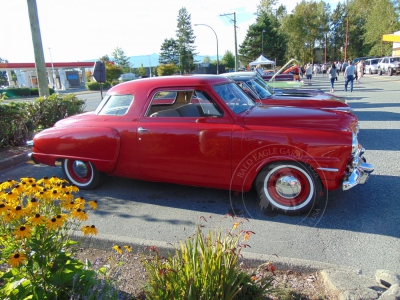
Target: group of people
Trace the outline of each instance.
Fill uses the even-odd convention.
[[[308,85],[312,85],[312,76],[316,75],[322,71],[322,76],[327,76],[330,80],[331,88],[330,92],[334,92],[334,82],[337,81],[340,74],[342,72],[345,79],[344,91],[347,91],[350,82],[350,92],[354,91],[353,90],[353,84],[355,79],[357,83],[359,83],[364,74],[365,62],[362,60],[358,62],[354,65],[352,61],[350,60],[342,63],[339,61],[333,62],[329,68],[328,68],[326,64],[320,64],[322,65],[308,63],[307,65],[301,67],[301,75],[306,75],[307,83]]]

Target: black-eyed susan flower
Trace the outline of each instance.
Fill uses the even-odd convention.
[[[68,190],[73,193],[75,193],[79,192],[79,188],[75,185],[71,184],[73,185],[68,186]]]
[[[65,209],[69,210],[73,210],[75,206],[75,202],[73,201],[66,201],[62,203],[62,207]]]
[[[13,186],[17,184],[18,183],[14,180],[10,179],[6,181],[2,183],[1,182],[0,189],[0,190],[4,190],[12,188]]]
[[[38,183],[36,184],[39,184],[45,187],[47,187],[51,186],[52,183],[50,179],[46,176],[44,177],[36,182]]]
[[[8,211],[8,213],[6,213],[3,220],[7,223],[8,223],[14,220],[15,219],[15,215]]]
[[[75,202],[75,208],[77,208],[84,209],[86,201],[83,197],[79,197],[74,200]]]
[[[88,202],[89,205],[91,209],[96,210],[98,209],[97,200],[92,200]]]
[[[23,254],[17,252],[10,256],[8,263],[13,267],[17,267],[25,262],[26,258],[27,257]]]
[[[74,197],[72,193],[68,191],[65,191],[61,198],[66,201],[70,202],[74,200]]]
[[[38,208],[40,204],[38,199],[34,197],[29,200],[28,199],[27,209],[31,210],[31,211],[36,209]]]
[[[3,195],[3,199],[7,201],[7,202],[14,203],[18,202],[19,200],[19,194],[16,193],[12,191],[9,192],[4,194]]]
[[[17,239],[21,239],[27,237],[25,238],[29,238],[31,234],[31,229],[30,227],[26,225],[23,225],[16,229],[15,228],[14,235],[15,235]]]
[[[113,248],[117,253],[122,254],[123,252],[121,247],[117,245],[113,246]]]
[[[67,220],[68,218],[68,216],[64,214],[60,214],[56,216],[57,221],[60,226],[61,228]]]
[[[125,245],[124,247],[127,252],[131,252],[132,250],[130,246]]]
[[[13,214],[16,217],[14,218],[19,218],[25,216],[26,211],[25,210],[22,206],[18,205],[16,206],[12,206],[9,208],[9,212]]]
[[[17,186],[16,184],[12,190],[12,192],[18,194],[16,195],[20,195],[24,192],[25,188],[23,185],[17,184]]]
[[[50,218],[52,219],[47,220],[46,228],[47,227],[49,229],[57,230],[60,226],[58,222],[57,223],[57,218],[55,217]]]
[[[64,180],[57,177],[58,176],[53,175],[50,179],[50,180],[53,185],[61,184],[65,181]]]
[[[36,179],[32,177],[24,177],[19,179],[22,181],[24,181],[31,185],[36,182]]]
[[[81,228],[81,230],[84,234],[85,235],[97,235],[98,233],[98,231],[96,227],[94,226],[96,225],[90,225],[92,226],[86,225]]]
[[[85,221],[89,218],[88,217],[85,210],[84,210],[80,208],[72,210],[71,215],[72,216],[80,221]]]
[[[42,215],[38,213],[36,214],[30,218],[29,217],[29,222],[33,224],[34,225],[38,225],[45,224],[46,222],[46,218]]]
[[[43,190],[43,188],[39,185],[35,184],[37,183],[32,183],[26,190],[27,194],[32,195],[34,195],[39,192]]]
[[[6,213],[8,209],[9,208],[7,204],[3,202],[4,203],[0,203],[0,216],[2,213]]]

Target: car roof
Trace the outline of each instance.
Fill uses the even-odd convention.
[[[190,87],[198,85],[213,85],[217,84],[228,83],[232,81],[224,76],[214,75],[203,75],[181,75],[165,76],[153,77],[137,79],[118,84],[110,89],[107,93],[110,94],[118,93],[119,94],[126,93],[130,93],[136,89],[147,90],[151,90],[158,87],[168,87],[173,86],[186,87],[184,86]]]

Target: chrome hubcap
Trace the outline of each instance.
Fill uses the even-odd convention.
[[[82,178],[86,177],[88,174],[88,168],[86,164],[83,162],[78,160],[73,163],[73,167],[74,173],[78,176]]]
[[[288,199],[297,197],[300,194],[301,190],[301,186],[300,182],[296,177],[292,176],[282,176],[277,180],[276,185],[276,190],[279,195],[284,198]]]

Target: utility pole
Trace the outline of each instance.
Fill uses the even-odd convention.
[[[28,10],[31,30],[32,40],[34,51],[36,72],[38,83],[39,96],[49,96],[50,94],[49,92],[48,81],[45,62],[41,37],[39,22],[37,9],[36,0],[27,0]]]
[[[237,41],[236,24],[236,13],[234,12],[232,13],[222,14],[219,16],[225,16],[232,15],[233,13],[234,17],[233,20],[231,18],[230,20],[233,21],[234,26],[234,32],[235,50],[235,70],[237,73],[238,69],[238,58],[237,45]]]

